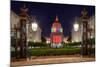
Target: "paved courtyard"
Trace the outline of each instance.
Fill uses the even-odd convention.
[[[82,58],[79,56],[73,56],[69,55],[69,56],[64,55],[62,56],[43,56],[37,57],[33,57],[29,60],[25,59],[21,59],[16,61],[11,62],[11,66],[17,66],[21,65],[22,66],[27,65],[31,65],[44,64],[53,64],[64,63],[68,63],[81,62],[86,62],[95,61],[95,58],[93,57],[86,56]]]

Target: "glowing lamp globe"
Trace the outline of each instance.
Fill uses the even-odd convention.
[[[74,30],[77,31],[78,31],[79,27],[79,24],[75,23],[74,26]]]
[[[32,23],[32,29],[33,31],[37,31],[38,25],[37,23]]]

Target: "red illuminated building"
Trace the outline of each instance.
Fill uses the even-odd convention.
[[[53,24],[52,23],[51,34],[51,47],[56,48],[62,47],[62,43],[61,45],[63,38],[63,30],[61,25],[59,21],[57,15],[56,18]]]

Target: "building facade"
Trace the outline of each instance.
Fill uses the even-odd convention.
[[[59,21],[57,15],[56,18],[53,24],[52,23],[51,34],[51,47],[56,48],[62,47],[63,45],[62,46],[63,36],[63,29]]]

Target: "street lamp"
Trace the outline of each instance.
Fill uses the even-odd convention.
[[[37,31],[38,25],[36,22],[31,22],[30,20],[32,20],[33,18],[30,18],[30,20],[29,20],[30,22],[26,24],[26,29],[27,30],[26,33],[27,33],[27,60],[29,60],[31,58],[31,55],[29,54],[29,50],[28,50],[28,42],[29,42],[28,35],[30,35],[28,33],[29,32],[29,25],[30,25],[30,22],[31,22],[31,26],[33,31]],[[35,40],[34,41],[35,41]]]
[[[76,33],[79,29],[79,26],[78,21],[77,23],[75,18],[75,24],[72,26],[74,26],[74,30]],[[80,50],[81,56],[80,57],[82,62],[82,56],[83,58],[82,54],[83,54],[82,50],[83,52],[82,47],[82,42],[81,45],[81,52]],[[77,41],[77,40],[76,39],[76,41]]]

